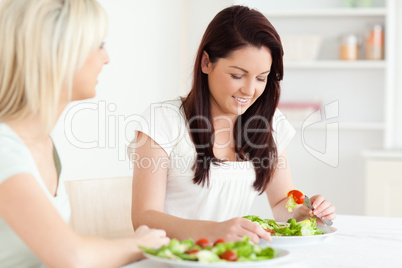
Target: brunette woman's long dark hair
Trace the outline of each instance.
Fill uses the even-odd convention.
[[[256,172],[256,179],[253,186],[256,191],[263,193],[274,172],[278,157],[277,149],[273,138],[272,121],[280,96],[280,81],[283,77],[283,51],[279,35],[264,15],[257,11],[243,6],[231,6],[218,13],[207,27],[198,50],[194,68],[194,74],[192,88],[189,94],[183,101],[183,106],[190,129],[190,134],[195,145],[197,154],[197,159],[193,167],[195,174],[192,182],[202,185],[209,184],[209,172],[211,164],[221,164],[222,162],[213,155],[213,137],[214,131],[212,120],[210,102],[210,93],[208,85],[208,76],[201,71],[201,63],[203,51],[208,52],[210,63],[216,63],[219,59],[228,57],[234,51],[249,46],[260,48],[264,46],[270,50],[272,58],[272,64],[265,89],[261,96],[243,114],[238,117],[234,126],[235,151],[238,159],[252,161]],[[264,133],[255,133],[245,132],[245,128],[264,130]],[[208,130],[200,133],[199,129]]]

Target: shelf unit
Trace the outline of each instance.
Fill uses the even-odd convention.
[[[275,17],[334,17],[355,17],[382,16],[386,16],[386,8],[356,8],[350,9],[352,8],[332,8],[330,9],[313,9],[291,10],[282,10],[262,11],[263,14],[270,18]]]
[[[387,63],[383,60],[378,61],[364,60],[350,61],[330,60],[318,60],[314,61],[284,61],[284,68],[287,69],[338,69],[342,70],[349,69],[385,69]]]
[[[345,20],[354,21],[364,24],[365,21],[372,22],[379,22],[386,24],[387,9],[384,4],[384,7],[367,8],[347,8],[335,7],[318,9],[314,8],[291,9],[263,11],[263,14],[267,16],[276,28],[279,24],[280,34],[287,34],[290,27],[283,22],[290,21],[295,22],[298,18],[300,22],[304,23],[298,33],[303,34],[304,31],[309,34],[314,33],[314,28],[318,28],[317,21],[323,22],[327,21],[332,27],[329,32],[343,31],[341,26],[338,27],[336,24]],[[345,61],[336,59],[338,45],[332,43],[336,42],[335,36],[341,33],[331,34],[324,32],[324,39],[327,38],[327,44],[323,43],[323,47],[329,44],[333,46],[322,52],[320,56],[317,60],[305,61],[289,60],[284,62],[285,71],[291,76],[302,72],[307,76],[317,75],[317,72],[324,75],[332,71],[335,77],[342,77],[345,73],[349,74],[368,71],[377,76],[385,75],[387,64],[387,60],[367,60],[361,59],[354,61]],[[363,118],[357,122],[355,118],[346,118],[339,123],[339,130],[362,130],[375,131],[380,130],[385,131],[386,127],[384,116],[382,116],[382,120],[378,122],[378,118]],[[326,127],[320,126],[311,126],[308,128],[318,130],[326,130]],[[288,87],[284,87],[284,91],[291,92],[296,86],[292,85]],[[385,79],[382,77],[378,79],[383,80],[382,89],[385,93]],[[295,129],[300,129],[302,123],[294,123]],[[285,98],[292,95],[291,93],[285,94]],[[310,88],[306,93],[305,97],[309,95]],[[298,85],[303,85],[303,81],[299,81]],[[316,95],[310,98],[317,99]],[[354,79],[348,76],[348,79],[352,80]],[[327,82],[331,83],[331,78]],[[349,109],[353,112],[353,107]],[[285,25],[281,27],[281,23]],[[378,112],[383,114],[383,111]]]
[[[382,122],[342,122],[338,124],[337,129],[344,131],[360,131],[371,130],[384,131],[386,125]],[[306,128],[313,130],[325,130],[327,125],[323,124],[314,124],[309,126]],[[299,121],[290,121],[293,127],[297,129],[301,129],[303,126],[303,122]],[[334,129],[335,127],[336,126],[330,125],[329,124],[329,129]]]

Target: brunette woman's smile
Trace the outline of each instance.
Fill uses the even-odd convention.
[[[237,103],[242,106],[248,105],[250,103],[251,99],[252,98],[242,98],[233,96],[234,100],[235,98],[236,103]]]

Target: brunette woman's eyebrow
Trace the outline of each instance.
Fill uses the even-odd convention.
[[[242,68],[235,66],[228,66],[232,68],[238,69],[246,73],[250,73],[248,71]],[[261,74],[265,74],[270,73],[270,70],[266,71],[261,73]]]
[[[248,71],[239,67],[235,66],[228,66],[232,68],[238,69],[246,73],[248,73]]]

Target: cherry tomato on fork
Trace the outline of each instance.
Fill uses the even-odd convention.
[[[210,246],[210,244],[209,240],[205,238],[203,238],[199,239],[196,243],[196,245],[201,246],[199,247],[204,248]]]
[[[288,192],[287,197],[293,196],[293,198],[297,204],[303,204],[304,202],[305,197],[303,193],[301,191],[297,190],[292,190]]]

